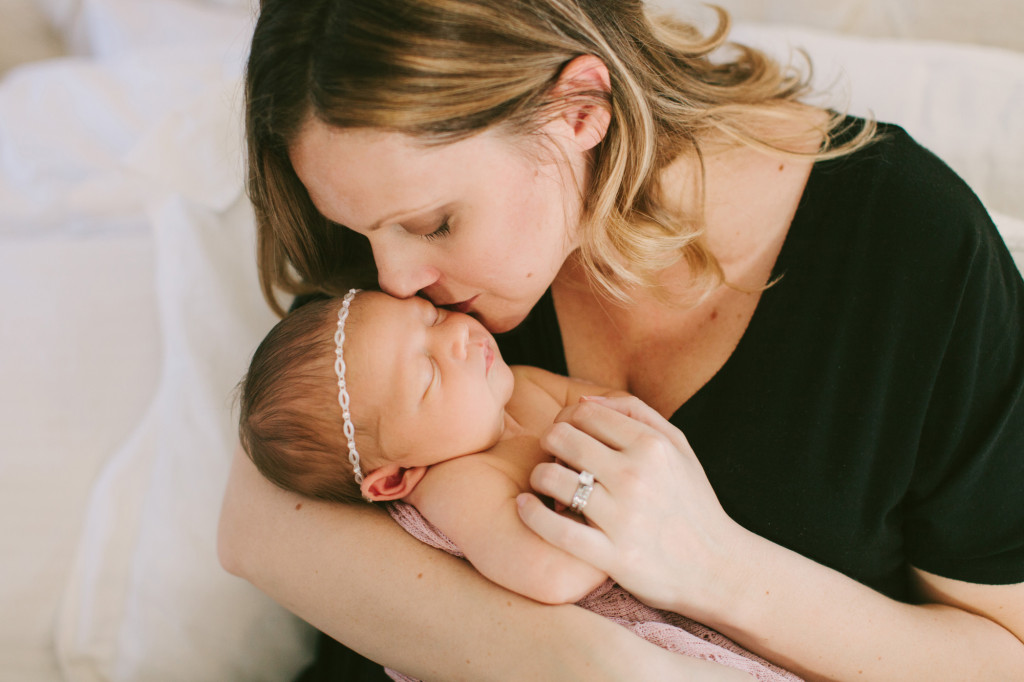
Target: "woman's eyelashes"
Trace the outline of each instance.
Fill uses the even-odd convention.
[[[442,239],[450,234],[450,227],[447,219],[437,228],[431,232],[420,235],[425,239],[432,241]]]

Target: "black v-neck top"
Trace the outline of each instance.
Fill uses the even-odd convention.
[[[727,513],[745,527],[896,598],[908,599],[907,565],[968,582],[1004,584],[1024,581],[1024,282],[980,201],[951,170],[897,127],[883,124],[881,140],[851,156],[816,163],[774,269],[775,285],[765,291],[740,342],[721,370],[670,417],[690,441]],[[564,375],[568,368],[550,290],[520,327],[498,338],[507,363],[536,365]]]

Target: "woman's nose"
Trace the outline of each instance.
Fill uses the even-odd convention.
[[[437,282],[440,277],[440,271],[415,253],[414,249],[392,243],[387,245],[373,246],[373,253],[378,272],[379,285],[384,292],[399,298],[407,298]]]

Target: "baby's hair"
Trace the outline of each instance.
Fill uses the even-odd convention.
[[[275,325],[255,351],[248,371],[240,384],[240,411],[239,434],[243,448],[262,474],[280,487],[312,497],[339,502],[364,502],[348,461],[341,409],[338,403],[338,386],[334,370],[335,348],[334,337],[340,298],[311,301],[287,315]],[[372,437],[361,427],[353,414],[360,451],[372,450]],[[359,323],[353,314],[345,325],[348,332]]]

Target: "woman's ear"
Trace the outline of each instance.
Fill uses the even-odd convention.
[[[376,469],[365,476],[361,486],[363,498],[374,501],[385,501],[401,499],[411,493],[427,471],[428,467],[423,466],[408,468],[403,468],[395,464],[387,464]]]
[[[572,140],[580,151],[586,151],[597,145],[604,137],[610,124],[611,112],[608,99],[595,97],[595,93],[610,93],[611,88],[609,72],[603,61],[594,55],[582,55],[571,60],[562,70],[552,92],[553,96],[566,102],[561,114],[552,124],[559,127],[558,132]]]

